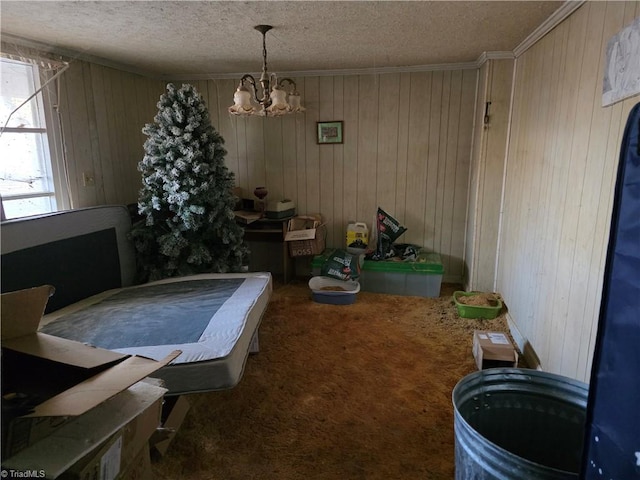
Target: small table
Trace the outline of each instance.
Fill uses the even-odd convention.
[[[277,219],[272,219],[264,217],[245,223],[245,218],[253,216],[249,214],[256,212],[244,212],[240,211],[235,215],[238,222],[244,229],[244,236],[246,240],[281,243],[283,259],[283,276],[284,283],[288,283],[293,277],[294,273],[294,263],[289,256],[288,246],[284,239],[286,233],[288,228],[288,222],[293,216]]]

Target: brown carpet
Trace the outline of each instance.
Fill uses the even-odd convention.
[[[165,457],[153,463],[154,478],[223,480],[275,479],[279,480],[308,479],[452,479],[454,475],[454,448],[452,390],[461,377],[476,370],[471,351],[473,329],[507,331],[503,314],[494,320],[460,319],[450,298],[456,285],[444,285],[438,299],[359,293],[355,304],[343,306],[319,304],[312,301],[306,282],[299,281],[276,288],[260,329],[260,352],[249,357],[243,379],[237,387],[227,391],[189,395],[192,408]]]

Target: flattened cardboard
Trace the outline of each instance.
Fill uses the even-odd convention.
[[[473,355],[476,361],[476,364],[479,370],[495,367],[517,367],[518,361],[518,355],[517,351],[505,332],[475,331],[473,338]]]
[[[91,369],[108,364],[116,363],[125,359],[127,355],[87,345],[74,341],[38,332],[34,332],[22,336],[2,341],[2,348],[53,361],[86,369]],[[2,324],[6,322],[3,312],[2,317]]]
[[[124,433],[124,442],[121,453],[123,461],[136,455],[127,456],[127,440],[126,427],[135,421],[135,428],[144,426],[145,431],[150,435],[151,427],[155,428],[159,422],[162,402],[166,389],[147,382],[141,381],[81,416],[73,419],[62,426],[56,431],[3,462],[2,468],[24,471],[30,470],[43,471],[47,479],[57,478],[119,431]]]
[[[65,390],[35,406],[30,413],[11,419],[3,428],[3,447],[5,456],[11,456],[50,435],[69,422],[77,418],[81,418],[141,379],[170,362],[177,355],[173,354],[158,362],[141,357],[131,357],[126,359],[121,363]]]
[[[316,228],[311,228],[307,229],[290,231],[286,232],[285,237],[285,241],[307,240],[311,240],[315,239],[316,233]]]
[[[77,342],[41,333],[37,331],[49,298],[55,291],[54,287],[47,285],[8,293],[0,294],[1,320],[1,334],[2,348],[49,360],[60,363],[88,369],[119,361],[127,357],[126,355],[103,349],[93,347]]]
[[[89,369],[108,364],[115,364],[110,368],[45,401],[36,407],[29,417],[46,416],[75,416],[83,413],[142,379],[175,359],[181,352],[176,350],[160,362],[142,357],[134,357],[37,332],[38,326],[43,314],[49,297],[54,291],[53,286],[44,286],[1,294],[2,348],[67,365]]]
[[[55,431],[70,419],[84,414],[166,365],[182,353],[176,350],[159,362],[148,358],[126,355],[37,332],[38,326],[50,295],[54,291],[50,285],[1,294],[2,349],[5,353],[3,360],[3,393],[28,393],[39,401],[29,412],[3,422],[3,449],[6,456],[12,455]],[[29,370],[25,365],[33,365],[34,360],[40,366],[32,379],[25,375]],[[4,385],[7,378],[18,378],[20,385]],[[69,378],[74,379],[72,384],[62,383]],[[59,388],[51,390],[51,385],[57,383]],[[47,373],[47,367],[57,374]]]
[[[50,285],[44,285],[42,286],[13,292],[3,293],[0,297],[0,302],[2,318],[1,329],[1,337],[3,344],[7,340],[36,332],[38,328],[40,320],[44,314],[49,297],[54,294],[55,288]]]
[[[110,398],[151,374],[155,371],[169,363],[179,355],[181,351],[175,351],[160,361],[135,356],[130,357],[102,372],[36,406],[33,413],[23,416],[26,417],[59,416],[76,416],[81,414]]]
[[[285,241],[308,240],[313,240],[316,236],[316,230],[322,223],[322,219],[320,215],[312,215],[308,216],[297,216],[289,220],[288,225],[288,230],[285,235]]]

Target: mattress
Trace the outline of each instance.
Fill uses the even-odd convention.
[[[47,313],[107,290],[133,285],[136,271],[135,250],[132,242],[128,239],[131,223],[127,208],[123,206],[100,206],[52,213],[4,221],[0,230],[1,269],[0,284],[3,292],[13,291],[48,284],[55,286],[56,293],[47,304]]]
[[[252,343],[256,345],[258,328],[272,292],[272,279],[268,272],[234,274],[205,274],[166,279],[137,286],[113,289],[92,296],[44,316],[40,328],[42,332],[127,354],[139,355],[159,360],[175,349],[183,351],[172,363],[155,372],[153,376],[163,379],[171,395],[229,389],[240,381]]]

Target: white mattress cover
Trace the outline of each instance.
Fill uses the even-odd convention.
[[[123,290],[140,289],[147,286],[185,281],[232,278],[245,278],[240,286],[212,317],[198,341],[194,343],[187,343],[131,347],[113,350],[122,353],[142,356],[160,360],[173,350],[182,350],[181,354],[170,365],[198,362],[228,357],[244,331],[252,336],[266,308],[272,289],[271,275],[267,272],[253,273],[205,274],[171,278],[136,286],[106,291],[44,316],[41,322],[41,326],[54,322],[64,316],[80,310],[111,296]]]

